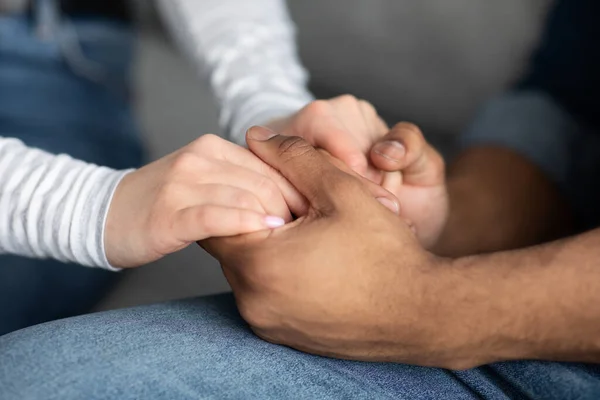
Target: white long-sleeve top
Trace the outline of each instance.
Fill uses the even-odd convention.
[[[221,124],[233,141],[243,145],[245,129],[254,124],[263,123],[295,112],[312,99],[306,88],[306,74],[297,58],[293,25],[287,13],[284,0],[159,0],[160,7],[183,46],[203,74],[209,78],[214,92],[221,105]],[[50,257],[89,266],[112,268],[106,258],[104,246],[104,225],[115,189],[127,171],[118,171],[72,159],[65,155],[53,155],[38,149],[28,148],[16,139],[0,136],[0,252],[40,258]]]

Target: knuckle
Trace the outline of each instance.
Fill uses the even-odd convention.
[[[196,212],[195,219],[196,223],[203,228],[203,230],[209,233],[214,231],[218,228],[216,222],[218,218],[214,218],[213,209],[209,206],[200,206]]]
[[[397,124],[396,124],[394,128],[394,130],[398,131],[398,132],[410,135],[418,136],[419,138],[424,139],[423,136],[421,129],[415,124],[410,122],[401,122]]]
[[[171,172],[177,174],[183,172],[192,171],[198,169],[199,163],[201,162],[199,157],[194,153],[190,151],[182,151],[175,157],[172,163],[171,168]]]
[[[237,207],[241,209],[251,210],[255,210],[258,208],[260,208],[257,200],[254,195],[250,193],[245,191],[240,191],[235,197],[234,201]]]
[[[323,100],[316,100],[308,104],[305,108],[305,114],[311,116],[315,115],[316,116],[321,116],[330,113],[330,105],[327,101]]]
[[[353,104],[358,103],[358,100],[354,95],[350,94],[344,94],[338,97],[335,99],[342,103],[348,104],[352,103]]]
[[[219,145],[223,139],[222,140],[219,136],[212,134],[204,134],[193,142],[193,144],[201,149],[209,148],[213,148]]]
[[[378,115],[377,111],[373,105],[369,102],[365,100],[359,100],[359,103],[364,112],[371,115]]]
[[[353,171],[357,172],[361,172],[367,169],[368,167],[368,162],[365,156],[358,154],[353,153],[348,155],[347,154],[346,161],[347,164]]]
[[[278,148],[278,155],[280,159],[284,162],[289,162],[294,160],[299,157],[301,157],[314,150],[313,146],[303,139],[299,137],[288,137],[279,143]]]

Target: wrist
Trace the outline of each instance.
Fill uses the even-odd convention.
[[[103,251],[105,262],[111,269],[118,270],[126,268],[132,264],[131,257],[135,256],[135,246],[131,245],[130,241],[137,239],[138,234],[126,228],[136,224],[131,222],[132,215],[136,214],[130,208],[140,206],[135,203],[131,205],[131,194],[128,190],[128,181],[133,180],[132,173],[134,169],[122,172],[115,184],[107,203],[103,224]]]
[[[428,253],[427,261],[421,263],[417,273],[411,276],[412,286],[417,289],[407,294],[410,299],[400,296],[396,297],[394,307],[400,311],[395,316],[388,338],[394,345],[389,347],[393,354],[381,360],[404,363],[405,362],[425,366],[459,370],[469,368],[484,363],[481,352],[485,345],[488,334],[485,324],[485,316],[481,307],[474,307],[470,302],[480,298],[480,293],[456,272],[458,267],[453,259],[439,257]],[[389,326],[389,315],[382,315],[381,326]],[[407,354],[407,343],[414,347],[415,354]]]
[[[432,322],[427,333],[430,345],[436,355],[433,366],[455,370],[464,370],[485,364],[495,357],[493,346],[489,343],[495,328],[488,321],[490,314],[487,308],[487,291],[484,286],[479,285],[465,273],[461,261],[473,268],[481,262],[475,257],[468,259],[439,258],[435,260],[426,285],[429,295],[420,315],[432,315]]]
[[[558,345],[551,336],[561,337],[558,331],[564,330],[564,318],[552,316],[557,306],[552,304],[556,296],[544,277],[533,265],[541,255],[536,247],[525,250],[457,258],[450,261],[445,276],[440,278],[442,285],[440,291],[447,300],[447,308],[441,317],[448,317],[442,324],[444,329],[440,333],[451,337],[449,348],[453,358],[450,369],[467,369],[495,362],[529,359],[549,359],[544,353],[544,348]]]

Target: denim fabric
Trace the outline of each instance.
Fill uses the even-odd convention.
[[[28,145],[56,153],[65,153],[82,160],[119,169],[139,166],[142,161],[141,145],[130,107],[128,89],[128,73],[131,60],[133,39],[131,31],[127,26],[114,22],[90,19],[77,21],[59,19],[53,2],[42,0],[37,14],[32,18],[24,16],[0,16],[0,136],[19,138]],[[27,326],[88,311],[113,284],[118,275],[110,272],[51,261],[44,261],[0,255],[0,335]]]
[[[0,398],[5,400],[20,399],[230,399],[556,399],[600,399],[600,366],[535,362],[512,362],[459,372],[389,363],[371,363],[336,360],[309,355],[285,347],[267,343],[255,337],[237,313],[233,297],[229,294],[88,315],[43,324],[0,337]]]

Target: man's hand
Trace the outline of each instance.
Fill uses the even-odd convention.
[[[418,127],[407,123],[400,123],[390,131],[373,106],[369,103],[349,95],[345,95],[333,99],[315,101],[291,117],[269,123],[269,128],[286,135],[303,137],[310,144],[326,151],[334,157],[342,161],[355,172],[382,186],[397,196],[400,201],[402,212],[401,216],[416,229],[420,241],[427,247],[431,247],[437,240],[444,226],[447,217],[448,203],[444,182],[444,163],[442,158],[425,140]]]
[[[382,186],[394,194],[399,199],[401,206],[401,216],[414,225],[419,239],[426,248],[432,247],[437,241],[441,234],[448,217],[448,197],[445,182],[444,160],[438,152],[427,143],[419,128],[412,124],[403,122],[398,124],[372,147],[370,154],[370,159],[374,166],[382,171],[386,171],[381,182]]]
[[[366,101],[358,99],[350,95],[344,95],[328,100],[318,100],[311,103],[294,115],[290,117],[270,122],[267,126],[277,132],[285,135],[302,137],[312,145],[323,149],[342,161],[360,175],[378,183],[381,181],[382,173],[371,165],[368,158],[368,153],[373,143],[387,133],[389,129],[385,122],[381,119],[373,106]]]
[[[213,135],[205,135],[180,150],[126,176],[118,187],[110,207],[105,230],[105,247],[109,262],[116,267],[133,267],[153,261],[199,240],[214,236],[228,236],[273,228],[291,220],[290,209],[299,216],[306,212],[305,200],[282,176],[247,150]]]
[[[310,206],[305,216],[281,228],[233,238],[211,239],[200,244],[221,261],[226,276],[234,291],[240,312],[259,336],[271,342],[284,344],[311,353],[350,359],[405,362],[424,365],[451,366],[458,364],[462,355],[455,351],[465,345],[465,338],[454,335],[449,325],[452,320],[446,294],[438,290],[441,275],[445,273],[447,261],[435,257],[424,250],[406,224],[375,200],[372,192],[357,178],[337,168],[302,138],[278,136],[262,128],[252,128],[248,134],[249,148],[259,157],[279,171],[308,199]],[[394,199],[378,185],[381,196]]]

